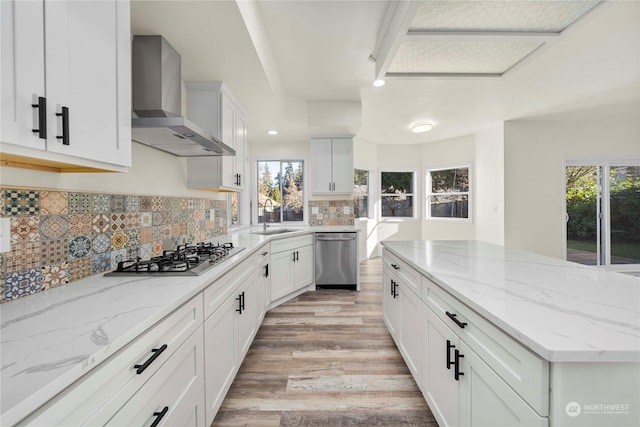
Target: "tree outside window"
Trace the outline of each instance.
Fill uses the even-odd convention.
[[[457,167],[444,169],[433,169],[427,170],[427,218],[469,219],[470,181],[469,166],[461,166]]]
[[[354,169],[354,210],[355,218],[367,218],[368,216],[369,181],[369,170]]]
[[[381,172],[381,217],[397,217],[414,218],[414,172]]]

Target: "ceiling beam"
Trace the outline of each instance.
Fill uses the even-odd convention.
[[[405,40],[410,41],[496,41],[523,42],[553,42],[560,36],[560,32],[526,32],[522,31],[514,32],[489,32],[467,31],[451,31],[447,32],[441,31],[408,31]]]

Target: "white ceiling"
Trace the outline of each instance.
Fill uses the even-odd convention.
[[[226,82],[243,105],[249,116],[249,139],[252,144],[286,141],[307,142],[308,136],[353,133],[362,140],[373,143],[422,143],[469,134],[502,120],[538,117],[549,119],[560,113],[572,119],[593,118],[599,110],[629,115],[640,114],[640,8],[639,2],[609,1],[597,7],[566,30],[551,43],[547,43],[500,77],[434,77],[412,78],[389,77],[385,86],[373,89],[371,82],[376,73],[375,66],[367,57],[376,49],[380,29],[385,27],[387,9],[392,2],[382,1],[203,1],[154,1],[132,0],[132,34],[162,34],[182,56],[183,80],[221,80]],[[437,127],[427,134],[411,134],[407,128],[415,121],[433,121]],[[478,56],[478,49],[457,58]],[[272,127],[280,132],[274,137],[266,134]]]

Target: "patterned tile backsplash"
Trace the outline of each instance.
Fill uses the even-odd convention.
[[[114,269],[119,261],[137,257],[148,259],[180,244],[203,241],[227,232],[226,215],[226,201],[194,198],[87,193],[24,189],[0,188],[0,217],[11,217],[11,252],[0,253],[0,304],[93,275]],[[215,209],[215,221],[210,220],[210,209]]]
[[[309,201],[309,226],[335,226],[354,225],[354,206],[353,201],[345,200],[338,200],[334,201]]]

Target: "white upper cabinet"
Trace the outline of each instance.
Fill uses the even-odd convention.
[[[4,159],[10,162],[46,166],[59,171],[101,170],[125,171],[131,164],[131,146],[130,9],[127,1],[103,0],[90,2],[45,0],[45,2],[2,1],[2,150]]]
[[[187,118],[236,151],[236,156],[202,157],[188,157],[188,188],[226,191],[242,191],[246,182],[245,169],[245,149],[247,138],[247,127],[246,114],[235,97],[224,83],[219,81],[212,82],[185,82],[187,93]]]
[[[312,180],[311,185],[313,194],[333,194],[338,193],[349,194],[353,192],[353,142],[351,138],[311,138],[311,168]]]

